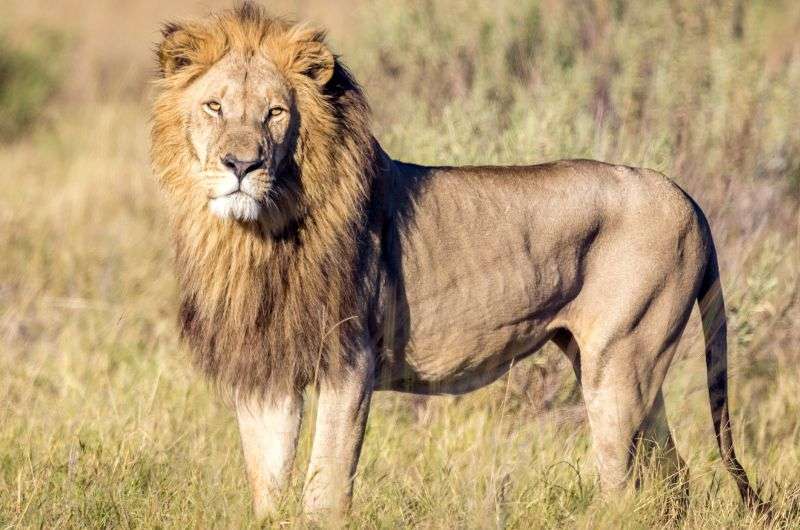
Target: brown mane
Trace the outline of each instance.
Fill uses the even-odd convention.
[[[180,316],[182,332],[201,368],[227,393],[265,395],[303,387],[320,377],[346,370],[355,339],[363,336],[368,312],[359,279],[369,264],[370,198],[379,149],[370,132],[368,106],[360,88],[337,59],[332,79],[321,88],[309,76],[309,57],[325,46],[323,31],[268,16],[262,9],[247,2],[234,10],[224,11],[209,18],[166,27],[158,54],[163,77],[158,81],[152,128],[152,157],[155,173],[171,200],[171,210],[182,302]],[[184,88],[230,51],[268,54],[292,84],[301,125],[290,168],[300,188],[293,200],[294,216],[278,235],[262,223],[249,225],[210,216],[203,198],[194,190],[188,170],[192,154],[186,138],[186,124],[178,103]]]

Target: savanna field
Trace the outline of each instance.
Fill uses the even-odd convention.
[[[770,523],[743,510],[732,480],[722,467],[712,432],[699,321],[694,314],[664,386],[669,419],[680,452],[690,467],[689,512],[676,520],[663,508],[674,493],[666,483],[648,480],[637,495],[604,498],[596,481],[581,396],[569,363],[555,347],[548,347],[487,388],[463,397],[417,398],[385,392],[374,396],[349,525],[353,528],[727,528],[800,528],[800,3],[790,0],[656,0],[342,1],[267,2],[271,10],[327,25],[332,45],[363,85],[372,105],[375,135],[394,158],[429,164],[530,164],[561,158],[589,158],[654,168],[672,176],[707,212],[719,251],[728,309],[732,422],[740,460],[775,509]],[[196,371],[176,332],[177,295],[166,209],[149,169],[148,142],[154,47],[161,22],[231,5],[219,1],[0,0],[0,528],[253,528],[249,496],[233,413]],[[289,498],[281,517],[267,527],[304,528],[312,524],[299,515],[299,498]],[[311,440],[304,429],[293,490],[298,496]]]

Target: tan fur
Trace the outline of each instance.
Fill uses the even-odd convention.
[[[315,434],[304,495],[306,510],[344,512],[348,505],[373,389],[434,394],[466,392],[490,383],[552,339],[570,357],[583,390],[602,486],[613,491],[629,480],[633,452],[644,437],[667,449],[675,466],[681,467],[666,420],[661,385],[692,309],[699,300],[706,336],[709,392],[714,425],[723,459],[749,505],[761,505],[734,453],[728,409],[725,316],[715,249],[708,224],[699,207],[671,181],[654,171],[580,160],[519,167],[426,167],[390,160],[370,134],[367,103],[356,83],[324,44],[323,32],[276,19],[249,3],[202,20],[167,26],[158,53],[161,72],[153,115],[152,162],[171,209],[182,300],[181,328],[200,365],[224,392],[234,396],[258,516],[275,511],[293,459],[304,389],[314,383],[320,394]],[[238,186],[221,197],[209,193],[220,179]],[[231,152],[250,169],[240,174],[225,163]],[[272,121],[267,110],[275,101],[290,108]],[[220,198],[228,206],[244,200],[248,209],[212,207]],[[226,110],[208,110],[208,98],[214,96]]]

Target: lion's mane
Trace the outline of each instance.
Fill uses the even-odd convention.
[[[268,16],[260,7],[247,3],[208,19],[164,27],[164,42],[158,51],[162,71],[152,117],[152,162],[158,179],[169,197],[181,297],[180,326],[200,368],[226,393],[263,395],[306,387],[318,377],[333,376],[347,370],[352,350],[359,347],[370,308],[362,291],[369,282],[359,281],[368,269],[374,269],[369,253],[371,235],[370,200],[380,150],[370,131],[369,110],[362,91],[344,67],[335,59],[333,78],[322,87],[311,79],[309,57],[325,45],[323,31]],[[294,212],[291,221],[277,233],[263,223],[248,225],[211,216],[193,191],[190,172],[192,153],[178,99],[187,86],[228,52],[267,53],[293,86],[300,122],[296,147],[287,170],[299,185],[291,205]]]

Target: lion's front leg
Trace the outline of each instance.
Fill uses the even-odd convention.
[[[373,375],[374,360],[366,354],[358,363],[357,367],[346,375],[345,379],[337,381],[324,381],[319,384],[319,400],[313,445],[304,492],[304,507],[306,512],[317,515],[327,513],[336,516],[345,515],[349,509],[352,493],[353,481],[363,439],[373,385]]]
[[[301,395],[294,394],[275,398],[242,400],[237,402],[236,409],[247,472],[253,494],[253,504],[256,517],[261,519],[273,514],[277,511],[288,482],[295,454],[303,407],[303,400]]]

